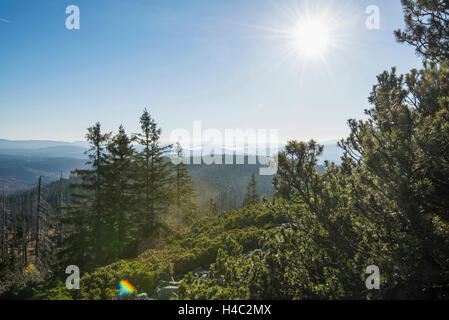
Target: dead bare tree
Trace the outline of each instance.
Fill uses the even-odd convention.
[[[40,231],[40,219],[41,199],[41,192],[42,182],[42,178],[41,176],[39,177],[38,188],[37,208],[36,217],[36,223],[35,242],[35,253],[36,259],[39,255],[39,251]]]
[[[0,207],[2,215],[2,223],[1,240],[1,244],[2,260],[4,260],[6,256],[7,252],[7,219],[6,200],[6,196],[4,191],[3,190],[0,194]]]

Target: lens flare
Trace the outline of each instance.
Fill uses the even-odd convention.
[[[126,280],[120,280],[119,285],[118,284],[119,291],[117,297],[117,299],[119,299],[124,296],[128,296],[132,294],[135,290],[133,286]]]

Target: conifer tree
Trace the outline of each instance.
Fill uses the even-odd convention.
[[[86,137],[87,141],[91,144],[91,148],[87,152],[90,160],[86,163],[91,167],[87,169],[78,169],[74,171],[76,178],[75,182],[71,186],[73,192],[71,205],[67,207],[67,214],[62,217],[66,233],[64,241],[66,247],[63,251],[63,259],[72,264],[89,268],[107,261],[107,254],[106,249],[108,240],[105,236],[106,232],[105,222],[107,221],[106,216],[105,189],[105,168],[107,159],[106,154],[106,145],[110,138],[110,133],[104,134],[101,131],[101,123],[97,123],[89,128]]]
[[[166,214],[170,201],[170,176],[169,163],[164,156],[169,150],[171,146],[160,146],[160,140],[161,130],[148,111],[145,109],[140,119],[141,129],[141,133],[136,134],[134,139],[144,149],[135,156],[135,184],[138,204],[140,204],[137,210],[139,218],[139,230],[142,237],[148,236],[156,231],[155,229],[160,225],[160,219],[162,215]]]
[[[205,207],[205,214],[209,216],[218,214],[219,210],[217,205],[213,198],[211,198],[206,202]]]
[[[1,217],[1,249],[2,259],[6,259],[5,258],[7,254],[7,224],[7,218],[6,201],[6,197],[4,192],[3,190],[0,194],[0,210],[2,214]]]
[[[107,147],[109,152],[105,176],[105,188],[108,214],[106,215],[109,238],[111,239],[109,249],[113,258],[120,258],[126,255],[126,250],[130,248],[132,240],[130,236],[135,229],[131,219],[135,202],[135,197],[132,191],[133,184],[132,175],[132,164],[134,153],[134,149],[131,143],[131,140],[126,133],[122,125],[120,126],[118,134],[112,138]]]
[[[41,217],[42,203],[41,198],[42,178],[41,176],[39,177],[38,188],[37,205],[36,218],[36,222],[35,243],[35,255],[37,259],[39,256],[39,248],[40,240],[41,226],[40,228],[41,221]]]
[[[257,190],[255,175],[254,172],[251,177],[251,181],[249,183],[247,187],[247,193],[245,198],[243,202],[243,206],[247,206],[253,204],[255,204],[259,202],[259,198]]]
[[[355,204],[360,216],[369,216],[370,226],[365,232],[373,232],[377,238],[383,240],[384,251],[383,262],[388,268],[385,272],[387,283],[394,283],[398,289],[393,292],[394,296],[401,296],[406,293],[415,297],[424,296],[424,287],[429,295],[444,296],[448,291],[447,265],[442,261],[447,261],[449,254],[447,247],[448,231],[448,200],[449,162],[447,157],[449,133],[447,124],[449,112],[448,105],[449,87],[448,82],[449,70],[445,62],[439,67],[432,65],[419,72],[415,70],[406,77],[397,75],[395,68],[378,76],[378,83],[374,88],[369,99],[373,107],[365,112],[370,118],[366,121],[349,120],[351,134],[341,145],[345,151],[343,165],[349,172],[353,172],[353,183],[351,187]],[[403,271],[402,265],[407,265],[407,274],[401,281],[395,280]],[[371,252],[374,256],[379,255],[379,261],[381,256],[378,252]],[[381,247],[377,244],[373,248]]]
[[[415,47],[417,53],[427,59],[440,61],[449,59],[449,4],[447,0],[400,0],[403,6],[405,22],[406,26],[405,30],[399,30],[395,31],[396,39],[402,43],[407,43]]]
[[[192,222],[196,215],[198,210],[198,207],[195,202],[196,198],[196,193],[192,186],[192,179],[188,171],[184,162],[184,153],[181,145],[177,143],[174,150],[176,162],[173,166],[173,208],[174,206],[176,215],[178,216],[182,215],[182,218],[188,223]]]

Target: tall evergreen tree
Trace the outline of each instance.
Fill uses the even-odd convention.
[[[135,206],[135,196],[132,191],[133,185],[133,181],[132,177],[134,149],[131,143],[131,140],[126,133],[122,125],[120,126],[118,134],[112,138],[107,147],[109,152],[106,170],[105,189],[108,213],[107,216],[107,223],[110,242],[109,250],[114,258],[120,258],[125,256],[131,245],[132,239],[130,235],[135,231],[135,225],[131,222],[134,222],[131,215]]]
[[[37,204],[36,217],[36,222],[35,243],[35,255],[37,259],[39,257],[40,249],[39,244],[40,246],[41,222],[42,201],[42,178],[41,176],[39,177],[38,188]]]
[[[245,198],[243,202],[243,206],[247,206],[253,204],[255,204],[259,202],[259,197],[256,183],[255,174],[253,173],[251,177],[251,181],[248,184],[247,189],[247,193]]]
[[[101,123],[97,123],[89,128],[86,137],[91,146],[87,153],[90,160],[86,163],[91,167],[87,169],[78,169],[74,171],[76,178],[71,186],[73,191],[72,198],[72,203],[67,208],[67,214],[61,218],[65,227],[66,235],[64,241],[66,248],[63,252],[64,259],[70,263],[89,268],[106,262],[108,257],[107,252],[107,241],[111,241],[106,236],[107,233],[106,220],[105,183],[105,169],[107,163],[106,146],[110,138],[111,133],[103,134],[101,131]]]
[[[194,219],[198,212],[198,207],[195,202],[196,198],[196,193],[192,186],[192,179],[184,162],[184,153],[181,145],[177,143],[174,150],[176,162],[173,166],[173,199],[172,203],[178,217],[181,216],[186,222],[191,223]]]
[[[171,146],[160,146],[160,140],[161,130],[155,121],[146,109],[145,109],[140,119],[141,129],[141,133],[135,134],[135,139],[144,149],[136,155],[135,167],[135,181],[136,193],[138,197],[139,208],[137,208],[140,219],[140,227],[139,229],[141,236],[145,237],[156,231],[155,229],[160,225],[160,219],[162,215],[166,214],[170,203],[170,178],[169,162],[165,157]]]
[[[219,210],[219,209],[216,203],[213,198],[211,198],[205,203],[205,207],[204,209],[205,215],[209,216],[218,214]]]
[[[4,192],[3,189],[0,195],[0,211],[2,214],[0,218],[1,218],[1,248],[2,260],[3,258],[4,260],[7,255],[8,248],[7,237],[8,232],[7,227],[8,218],[6,206],[6,197]]]

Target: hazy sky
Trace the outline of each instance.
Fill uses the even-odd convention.
[[[367,99],[378,74],[396,65],[401,73],[421,65],[412,48],[395,42],[393,30],[404,26],[400,0],[365,0],[308,1],[313,16],[319,16],[331,4],[329,26],[338,46],[327,47],[322,59],[311,59],[295,54],[285,57],[292,42],[280,33],[293,27],[297,16],[302,15],[306,7],[305,1],[255,0],[126,0],[42,0],[38,1],[2,0],[0,4],[0,139],[47,139],[73,141],[83,139],[88,126],[100,120],[106,130],[115,130],[122,123],[128,131],[137,132],[140,113],[146,106],[162,127],[165,139],[176,127],[192,130],[192,121],[201,120],[203,128],[279,129],[281,140],[314,138],[323,141],[344,137],[348,132],[346,122],[348,118],[360,118],[368,106]],[[80,8],[80,30],[67,30],[65,8],[73,4]],[[371,4],[380,8],[380,30],[368,30],[364,24],[368,16],[364,11]]]

